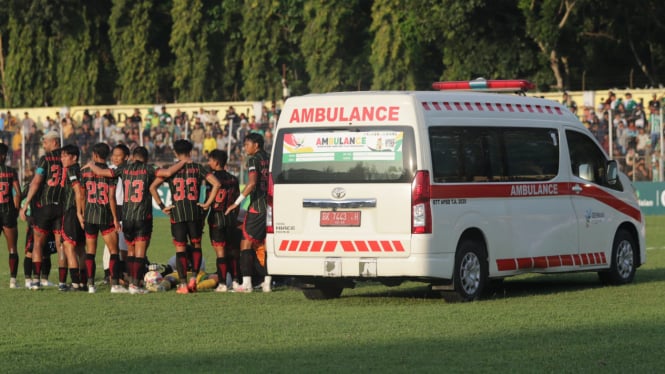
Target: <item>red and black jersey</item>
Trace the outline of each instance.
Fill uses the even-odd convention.
[[[64,189],[64,200],[63,211],[67,211],[66,210],[76,206],[76,200],[74,189],[81,184],[81,175],[80,166],[78,163],[63,169],[64,177],[61,182],[61,185]]]
[[[236,200],[239,195],[239,183],[237,178],[231,174],[223,170],[219,171],[215,170],[211,172],[219,181],[221,185],[220,189],[219,189],[211,207],[211,211],[216,212],[225,212],[228,207]],[[206,191],[208,195],[213,187],[207,183],[206,186]]]
[[[247,169],[249,174],[256,173],[256,186],[250,194],[250,210],[259,213],[267,212],[267,200],[269,173],[269,155],[264,150],[260,150],[247,160]]]
[[[60,158],[60,150],[58,149],[52,152],[48,152],[40,158],[37,164],[36,173],[44,177],[44,180],[39,192],[39,196],[37,200],[37,206],[43,206],[51,204],[61,204],[63,197],[63,189],[60,182],[63,175],[63,169]]]
[[[123,221],[130,221],[134,222],[143,221],[152,218],[152,198],[149,191],[149,188],[155,178],[155,169],[151,166],[147,165],[142,162],[136,161],[130,164],[125,164],[113,169],[113,176],[121,179],[123,188],[123,202],[117,202],[122,205]]]
[[[4,213],[9,212],[17,212],[17,207],[15,207],[13,197],[13,190],[14,182],[18,180],[18,176],[16,171],[14,168],[4,165],[0,165],[0,212]]]
[[[187,163],[181,169],[166,180],[169,186],[174,207],[171,211],[171,221],[175,223],[182,222],[199,221],[202,217],[202,213],[201,209],[197,204],[199,201],[201,188],[208,173],[205,168],[196,163]]]
[[[113,218],[109,203],[111,195],[115,194],[116,182],[114,178],[109,178],[95,175],[90,169],[86,169],[81,176],[82,183],[86,190],[85,197],[85,202],[84,219],[87,224],[92,224],[103,225],[113,223]],[[97,166],[103,169],[109,169],[105,163],[96,163]]]

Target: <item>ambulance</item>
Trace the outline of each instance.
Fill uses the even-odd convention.
[[[338,298],[344,289],[366,280],[393,286],[407,280],[430,283],[432,289],[456,295],[463,300],[474,300],[484,296],[505,277],[528,273],[597,272],[602,283],[619,285],[632,282],[637,268],[646,262],[644,218],[640,211],[633,186],[590,133],[568,109],[556,102],[524,95],[534,85],[524,80],[480,80],[464,82],[436,82],[432,92],[354,92],[315,94],[287,99],[280,116],[271,156],[266,246],[268,270],[272,275],[294,277],[308,299]],[[513,91],[518,95],[485,91]]]

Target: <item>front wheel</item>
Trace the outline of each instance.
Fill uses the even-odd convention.
[[[621,230],[617,232],[614,240],[612,250],[611,265],[609,270],[603,271],[598,273],[601,282],[605,284],[616,285],[631,283],[634,279],[636,268],[636,255],[637,247],[633,236],[625,230]]]
[[[467,301],[475,300],[481,297],[486,287],[488,280],[488,266],[486,252],[484,245],[477,241],[471,240],[464,240],[459,244],[456,254],[455,267],[453,277],[454,286],[455,290],[462,300]]]

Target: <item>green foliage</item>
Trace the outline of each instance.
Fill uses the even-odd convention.
[[[243,7],[243,0],[229,0],[221,2],[214,0],[205,0],[207,19],[205,26],[205,32],[208,36],[208,41],[210,60],[209,70],[206,74],[210,83],[208,91],[207,100],[217,101],[228,100],[239,100],[239,93],[243,85],[242,75],[244,38],[241,29],[243,21],[242,11]]]
[[[181,102],[191,102],[202,101],[206,96],[206,74],[209,70],[209,52],[203,20],[203,4],[201,0],[174,0],[171,12],[174,21],[170,41],[170,45],[175,57],[173,72],[174,78],[174,86],[177,100]],[[181,16],[187,13],[187,17]]]
[[[158,94],[158,61],[160,52],[152,47],[148,42],[151,38],[149,33],[151,21],[150,12],[153,6],[153,0],[114,0],[109,19],[109,31],[112,53],[118,73],[118,80],[115,95],[121,103],[149,103],[154,102]]]

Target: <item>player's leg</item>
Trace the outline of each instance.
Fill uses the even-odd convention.
[[[189,292],[195,292],[197,287],[197,278],[201,269],[202,257],[201,237],[202,235],[202,222],[197,220],[198,221],[187,222],[188,235],[192,244],[192,275],[189,280],[188,285]]]
[[[29,289],[33,281],[33,270],[32,253],[34,246],[34,233],[32,223],[28,221],[26,231],[25,252],[23,267],[24,269],[25,287]]]
[[[119,281],[120,279],[120,274],[118,242],[118,235],[113,224],[105,226],[102,232],[102,237],[111,254],[109,263],[109,267],[111,274],[111,293],[128,293],[127,289],[120,285]]]
[[[10,288],[14,289],[19,288],[16,277],[17,277],[19,258],[17,248],[17,241],[18,231],[16,226],[12,227],[4,226],[2,232],[4,233],[7,244],[9,255],[8,261],[10,274]]]
[[[172,237],[176,252],[176,269],[178,274],[179,282],[177,289],[177,293],[182,294],[190,293],[187,287],[187,257],[186,253],[187,235],[187,228],[185,222],[171,223]]]
[[[95,281],[96,263],[95,256],[96,258],[96,253],[97,241],[99,229],[98,225],[86,223],[84,227],[85,235],[85,253],[85,259],[88,293],[96,293]]]

